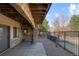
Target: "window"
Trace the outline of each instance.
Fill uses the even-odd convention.
[[[17,37],[17,28],[15,26],[13,29],[13,38]]]

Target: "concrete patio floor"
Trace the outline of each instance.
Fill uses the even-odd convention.
[[[48,39],[46,38],[48,37],[44,37],[40,38],[36,41],[39,42],[43,43],[45,50],[47,54],[47,56],[71,56],[73,55],[69,52],[63,49],[62,47],[58,46],[56,48],[56,44],[52,41]]]
[[[23,42],[15,47],[11,49],[10,49],[0,56],[47,56],[45,55],[50,56],[72,56],[72,54],[66,51],[62,48],[60,46],[56,47],[56,44],[48,39],[44,37],[45,38],[40,38],[37,40],[36,40],[34,44],[31,44],[27,42]]]
[[[40,42],[32,44],[27,42],[24,42],[19,45],[13,48],[8,50],[8,51],[1,55],[2,56],[46,56],[46,53],[44,48],[42,44],[43,43],[38,43]]]

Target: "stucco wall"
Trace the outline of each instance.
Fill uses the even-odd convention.
[[[19,23],[8,17],[1,14],[0,15],[0,24],[9,26],[10,28],[10,48],[11,48],[15,46],[21,42],[22,40],[22,34],[21,30],[20,23]],[[17,27],[18,28],[17,31],[17,35],[19,35],[15,38],[13,38],[13,27]]]

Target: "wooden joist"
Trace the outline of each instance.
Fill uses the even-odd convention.
[[[29,7],[30,9],[34,19],[35,23],[38,23],[36,24],[40,23],[39,24],[42,23],[49,9],[51,5],[52,4],[46,3],[45,4],[43,3],[32,4],[34,3],[31,4],[30,2]]]
[[[16,10],[13,6],[10,5],[12,4],[7,3],[3,3],[1,4],[0,5],[0,13],[8,17],[9,17],[23,25],[28,25],[26,26],[32,27],[28,21]]]

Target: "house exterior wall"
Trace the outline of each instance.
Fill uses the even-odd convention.
[[[15,46],[21,42],[22,40],[22,35],[20,23],[15,21],[12,19],[8,17],[1,14],[0,15],[0,24],[5,25],[10,27],[10,48],[14,47]],[[17,37],[15,38],[13,38],[13,27],[16,27],[17,29]]]

